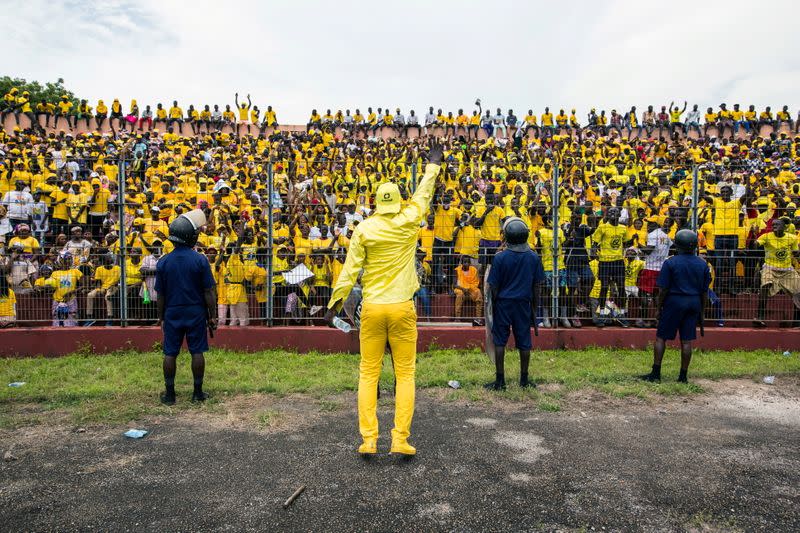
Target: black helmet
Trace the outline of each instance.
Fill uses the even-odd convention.
[[[698,242],[698,236],[694,231],[687,229],[682,229],[675,234],[675,246],[679,253],[685,253],[683,254],[692,253],[697,248]]]
[[[510,217],[503,225],[503,236],[509,250],[522,251],[529,249],[529,247],[527,243],[529,235],[529,228],[523,220],[517,217]]]
[[[196,244],[199,234],[199,230],[195,228],[191,220],[183,215],[181,215],[174,220],[169,226],[169,235],[168,239],[172,242],[178,245],[182,245],[192,247]]]

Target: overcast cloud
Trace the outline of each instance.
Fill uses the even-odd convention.
[[[521,116],[525,111],[576,107],[583,118],[590,107],[609,110],[668,104],[670,100],[716,106],[719,102],[798,107],[800,33],[795,31],[800,5],[791,1],[688,1],[654,2],[621,0],[592,2],[434,1],[412,0],[394,3],[370,1],[219,1],[119,0],[106,1],[0,0],[3,16],[0,25],[3,68],[0,74],[49,81],[63,76],[68,87],[89,100],[120,98],[126,107],[132,97],[141,104],[169,103],[176,98],[182,106],[233,103],[233,93],[250,94],[258,107],[274,106],[282,123],[305,123],[310,110],[380,107],[414,108],[421,114],[430,105],[455,112],[460,106],[470,112],[477,96],[489,107],[513,108]]]

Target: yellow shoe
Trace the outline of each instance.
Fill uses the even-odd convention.
[[[398,454],[408,456],[412,456],[416,454],[416,448],[412,446],[406,442],[393,442],[391,446],[390,453],[393,454]]]
[[[371,455],[377,453],[377,440],[366,440],[358,447],[358,453],[364,455]]]

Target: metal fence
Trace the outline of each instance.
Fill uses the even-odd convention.
[[[672,251],[670,242],[679,228],[692,228],[700,232],[700,254],[715,272],[707,323],[721,327],[767,325],[774,327],[799,325],[789,288],[774,280],[787,269],[797,269],[796,259],[763,248],[764,235],[776,235],[776,225],[795,238],[800,227],[794,195],[779,194],[780,172],[743,162],[720,161],[661,169],[658,164],[578,168],[568,157],[548,149],[535,153],[526,165],[486,159],[445,162],[428,215],[420,227],[417,261],[420,289],[416,296],[420,323],[479,325],[483,310],[484,274],[500,244],[502,219],[517,215],[531,226],[530,245],[541,255],[546,273],[536,319],[542,327],[654,327],[654,287],[661,264]],[[151,174],[141,159],[127,158],[114,162],[115,180],[99,185],[107,192],[105,212],[94,213],[85,206],[98,204],[90,169],[81,169],[73,177],[57,176],[46,203],[40,192],[29,220],[30,232],[16,230],[0,250],[16,305],[13,314],[0,313],[0,322],[29,326],[150,325],[156,322],[155,263],[169,250],[168,223],[178,214],[197,207],[204,209],[210,222],[198,241],[198,250],[207,256],[218,284],[220,325],[322,325],[323,309],[343,265],[352,231],[371,212],[371,193],[383,180],[397,181],[406,200],[414,193],[422,168],[421,160],[393,164],[266,160],[220,177],[198,171],[193,177]],[[302,264],[314,276],[298,283],[291,273]],[[36,194],[36,183],[24,184]],[[761,289],[771,279],[770,289]]]

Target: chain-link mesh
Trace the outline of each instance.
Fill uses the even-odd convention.
[[[153,325],[156,321],[155,263],[173,247],[167,238],[169,221],[192,208],[204,209],[209,221],[196,246],[210,261],[218,285],[220,325],[322,325],[323,309],[342,269],[353,230],[373,212],[375,188],[385,181],[397,182],[407,203],[424,170],[426,142],[443,138],[447,151],[430,208],[419,229],[417,263],[420,286],[416,299],[420,323],[478,325],[483,317],[486,270],[502,243],[501,224],[509,215],[524,219],[531,229],[529,244],[542,257],[547,281],[541,286],[536,321],[543,327],[654,326],[657,271],[671,253],[675,233],[682,228],[698,229],[701,254],[715,274],[706,324],[721,326],[797,326],[792,296],[798,293],[796,253],[798,219],[797,140],[784,124],[761,122],[673,123],[645,113],[639,124],[615,112],[604,122],[597,115],[582,126],[562,111],[547,119],[519,119],[516,126],[496,124],[493,117],[417,117],[416,124],[358,123],[345,119],[294,127],[229,122],[109,120],[96,132],[97,118],[71,117],[72,135],[59,131],[37,138],[15,133],[4,137],[0,186],[4,198],[0,229],[5,236],[2,255],[7,290],[0,286],[0,325]]]

